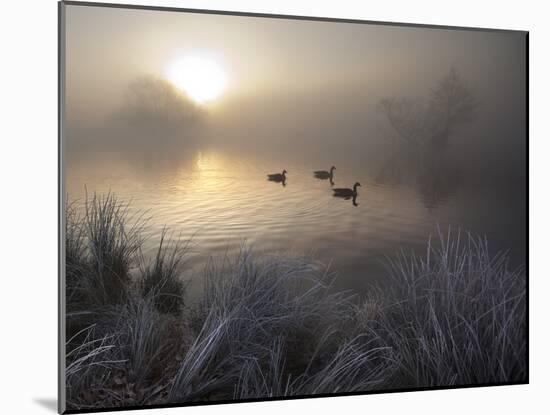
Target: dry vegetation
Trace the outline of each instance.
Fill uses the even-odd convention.
[[[392,284],[383,290],[373,288],[361,305],[353,294],[331,290],[334,275],[326,273],[322,264],[291,257],[259,257],[246,247],[234,258],[221,258],[208,264],[197,278],[205,283],[198,306],[191,308],[186,304],[184,275],[187,245],[164,232],[156,256],[148,263],[140,255],[144,218],[129,215],[128,206],[120,203],[112,194],[87,200],[81,217],[72,204],[67,206],[66,252],[67,272],[67,409],[86,409],[157,404],[370,391],[374,390],[526,381],[527,374],[526,357],[526,277],[523,269],[509,270],[505,255],[490,256],[486,241],[467,234],[441,237],[437,244],[429,243],[424,257],[400,254],[388,261]],[[130,274],[131,266],[140,270],[138,277]]]

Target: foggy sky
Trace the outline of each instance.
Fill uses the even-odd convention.
[[[67,6],[66,21],[66,84],[68,145],[88,145],[100,136],[111,135],[125,144],[132,144],[133,136],[120,132],[112,122],[126,105],[124,98],[130,84],[144,75],[162,78],[173,61],[188,55],[210,56],[223,67],[229,78],[229,86],[223,96],[203,109],[206,114],[201,131],[195,124],[191,132],[202,140],[256,147],[293,144],[299,150],[349,148],[352,152],[359,148],[373,152],[380,140],[380,125],[383,121],[375,110],[377,102],[384,97],[427,97],[436,83],[454,65],[475,92],[479,107],[476,123],[468,131],[469,140],[489,153],[497,149],[519,159],[525,150],[525,34],[520,32],[494,32],[292,20],[78,6]]]

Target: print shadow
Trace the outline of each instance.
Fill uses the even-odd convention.
[[[50,411],[50,412],[57,413],[57,399],[53,398],[35,398],[34,401],[37,404]]]

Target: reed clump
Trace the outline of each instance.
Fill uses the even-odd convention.
[[[467,234],[441,235],[436,243],[429,242],[425,256],[401,253],[387,260],[390,285],[369,290],[361,303],[352,292],[336,292],[332,286],[336,276],[315,260],[287,255],[260,256],[244,245],[238,254],[211,260],[200,272],[186,269],[189,245],[163,231],[156,254],[149,262],[140,254],[145,222],[142,215],[131,215],[128,204],[121,204],[114,195],[88,197],[80,217],[74,204],[67,205],[66,260],[67,280],[67,404],[71,410],[158,404],[372,391],[387,389],[526,381],[526,278],[524,269],[509,269],[506,254],[490,254],[487,241]],[[187,278],[196,278],[204,283],[198,303],[191,307],[185,299]]]

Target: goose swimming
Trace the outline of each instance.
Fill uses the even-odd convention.
[[[318,171],[314,171],[314,177],[318,179],[323,180],[330,179],[332,182],[334,174],[335,166],[330,167],[330,171],[323,171],[325,170]]]
[[[282,173],[270,174],[267,175],[269,181],[279,182],[283,182],[283,184],[286,180],[286,176],[287,172],[286,170],[283,170]]]
[[[335,197],[339,197],[346,198],[348,199],[353,197],[354,199],[357,195],[357,187],[359,187],[362,185],[358,182],[357,182],[353,185],[353,189],[349,188],[339,188],[333,189],[334,194],[332,195]]]

